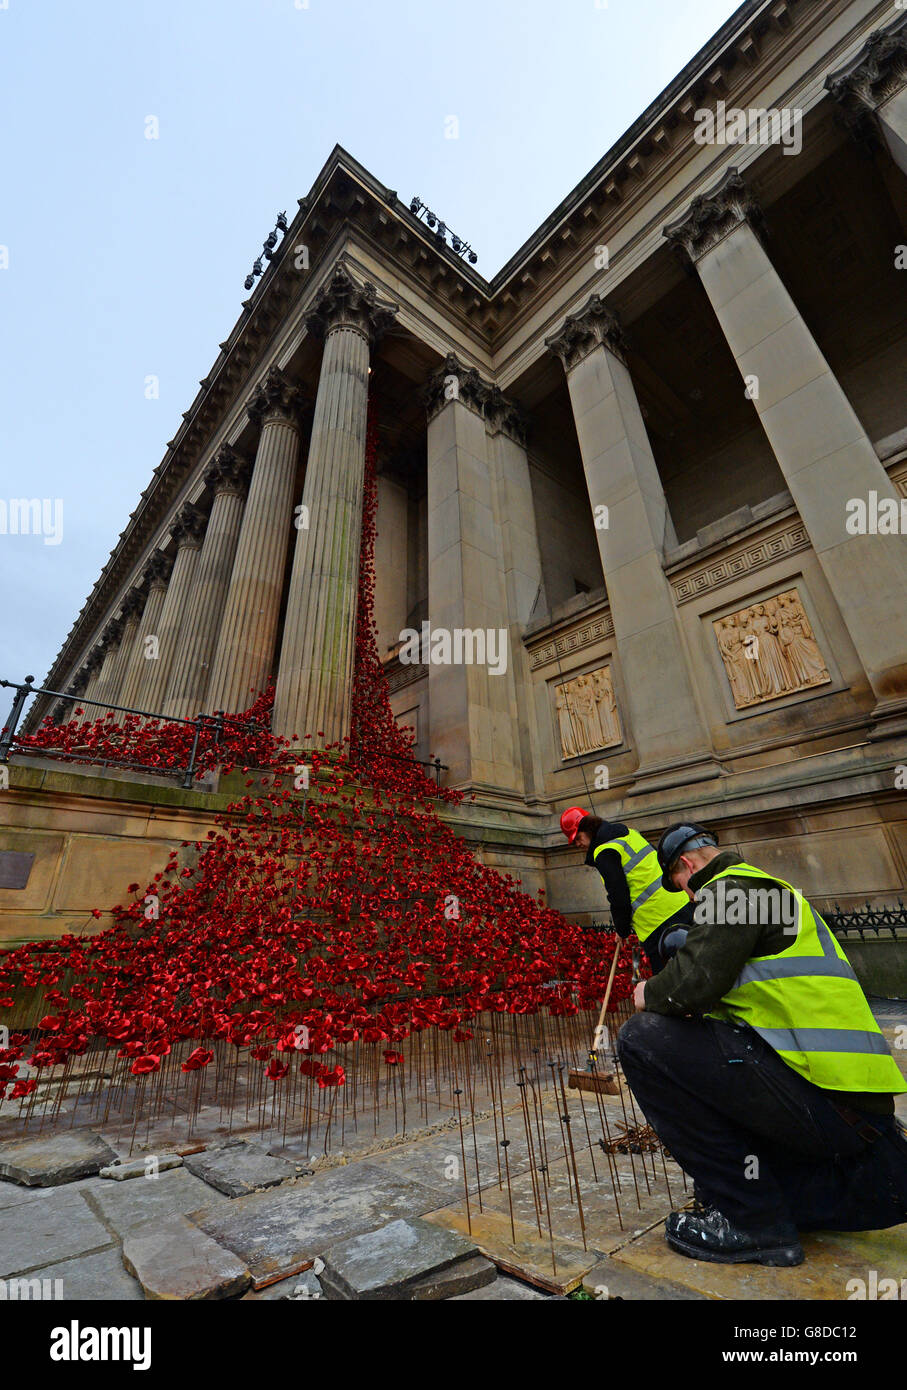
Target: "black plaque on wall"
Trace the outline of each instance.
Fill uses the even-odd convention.
[[[19,890],[24,889],[27,885],[35,856],[32,852],[0,851],[0,889],[8,889]]]

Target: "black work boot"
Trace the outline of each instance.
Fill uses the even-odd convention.
[[[795,1226],[788,1222],[779,1222],[755,1231],[745,1231],[733,1225],[716,1207],[699,1205],[696,1210],[672,1212],[667,1219],[665,1229],[666,1239],[671,1248],[688,1257],[706,1261],[731,1263],[754,1262],[771,1266],[793,1266],[803,1262],[804,1254]]]

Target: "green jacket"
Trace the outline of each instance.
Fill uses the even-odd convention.
[[[791,936],[784,931],[784,922],[728,924],[693,921],[685,944],[658,974],[645,983],[645,1005],[647,1010],[675,1016],[704,1014],[714,1009],[733,986],[745,964],[752,958],[777,954],[790,947]],[[871,1113],[890,1114],[894,1111],[893,1097],[887,1093],[828,1092],[831,1098]],[[717,875],[744,861],[735,852],[725,851],[689,879],[689,888],[695,892]],[[730,876],[724,882],[746,891],[753,886],[754,879],[737,880]],[[776,881],[767,876],[764,881],[768,886]]]

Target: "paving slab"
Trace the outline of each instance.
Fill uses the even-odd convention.
[[[419,1219],[403,1218],[329,1246],[321,1253],[325,1265],[321,1283],[329,1297],[344,1299],[392,1299],[404,1297],[404,1287],[416,1280],[425,1278],[479,1254],[474,1242],[457,1232]]]
[[[515,1220],[512,1229],[509,1217],[487,1209],[481,1214],[473,1210],[471,1214],[471,1225],[463,1204],[425,1215],[427,1221],[455,1229],[471,1237],[480,1251],[505,1273],[515,1275],[549,1293],[564,1294],[579,1286],[585,1274],[602,1260],[600,1254],[594,1250],[585,1251],[582,1245],[555,1237],[552,1243],[539,1241],[536,1227]]]
[[[486,1286],[461,1294],[453,1296],[449,1301],[550,1301],[552,1296],[518,1280],[504,1276],[500,1276]]]
[[[591,1270],[583,1277],[582,1288],[593,1297],[602,1300],[671,1301],[701,1301],[709,1296],[682,1285],[654,1279],[626,1266],[611,1257]]]
[[[240,1294],[251,1282],[250,1272],[237,1256],[214,1241],[183,1216],[177,1215],[147,1222],[130,1230],[123,1242],[122,1257],[125,1268],[137,1278],[149,1300],[188,1301],[224,1299]]]
[[[868,1286],[872,1270],[878,1279],[895,1279],[898,1289],[907,1275],[907,1225],[880,1232],[839,1233],[809,1233],[800,1237],[805,1253],[805,1263],[792,1268],[772,1268],[749,1264],[727,1265],[689,1259],[672,1250],[666,1243],[662,1224],[611,1254],[611,1260],[656,1279],[679,1285],[709,1298],[732,1300],[847,1300],[855,1289],[847,1285],[856,1278]]]
[[[363,1161],[323,1172],[287,1187],[277,1188],[232,1200],[221,1198],[221,1205],[212,1208],[210,1202],[189,1213],[193,1221],[213,1238],[238,1254],[251,1270],[256,1281],[299,1270],[333,1244],[345,1238],[383,1225],[398,1216],[421,1216],[436,1204],[435,1193],[415,1182],[405,1181],[384,1167]]]
[[[270,1155],[264,1145],[240,1139],[236,1139],[184,1159],[185,1167],[193,1174],[228,1197],[233,1199],[274,1186],[298,1176],[306,1170],[306,1165]]]
[[[153,1219],[183,1214],[205,1204],[210,1207],[229,1204],[229,1200],[209,1187],[181,1166],[152,1178],[140,1178],[126,1182],[112,1182],[98,1178],[85,1195],[86,1200],[111,1232],[122,1238],[131,1228]]]
[[[23,1203],[0,1210],[0,1277],[22,1273],[81,1254],[99,1250],[112,1244],[111,1234],[88,1206],[81,1192],[65,1188],[45,1193],[40,1201]]]
[[[71,1129],[30,1136],[6,1142],[0,1146],[0,1177],[25,1186],[47,1187],[60,1185],[95,1174],[118,1157],[116,1150],[91,1129]]]
[[[124,1269],[120,1248],[113,1246],[93,1254],[82,1255],[32,1271],[29,1278],[49,1281],[54,1298],[82,1301],[144,1301],[144,1294],[140,1284]]]
[[[413,1301],[434,1301],[447,1300],[490,1285],[497,1279],[498,1273],[495,1264],[479,1254],[414,1282],[405,1289],[405,1297]]]

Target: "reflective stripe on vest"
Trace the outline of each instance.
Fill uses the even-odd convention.
[[[747,864],[736,864],[711,879],[708,886],[723,878],[758,878],[792,894],[796,905],[796,936],[789,947],[775,955],[750,959],[709,1017],[735,1020],[749,1025],[796,1071],[821,1088],[841,1091],[899,1093],[907,1088],[846,955],[818,912],[789,884]]]
[[[593,861],[604,851],[611,850],[618,852],[628,884],[631,901],[632,927],[640,941],[644,941],[662,924],[689,902],[688,894],[671,892],[663,888],[656,850],[633,828],[624,835],[594,848]]]

